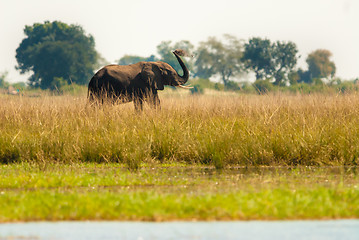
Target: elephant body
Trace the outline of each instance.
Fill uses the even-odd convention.
[[[187,82],[189,75],[188,69],[187,68],[179,56],[177,50],[173,52],[182,67],[184,73],[181,77],[169,64],[160,61],[156,62],[139,62],[135,64],[127,65],[108,65],[99,70],[91,79],[88,86],[88,97],[90,101],[99,101],[109,100],[113,102],[118,102],[123,103],[133,101],[136,109],[138,110],[142,110],[143,101],[146,101],[155,108],[159,107],[160,102],[157,91],[159,90],[163,90],[165,85],[178,86],[180,87]]]

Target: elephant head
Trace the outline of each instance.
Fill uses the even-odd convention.
[[[180,57],[181,53],[179,50],[174,50],[173,53],[177,59],[180,65],[183,70],[183,74],[184,75],[180,76],[173,67],[168,64],[164,62],[153,62],[145,63],[141,73],[143,78],[147,81],[152,88],[158,90],[163,90],[165,85],[169,85],[183,88],[187,89],[192,87],[182,86],[188,81],[189,75],[189,71],[188,69]]]

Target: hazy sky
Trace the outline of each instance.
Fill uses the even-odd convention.
[[[96,48],[106,60],[113,62],[126,54],[146,56],[156,53],[156,47],[161,41],[168,40],[175,41],[188,40],[197,46],[198,42],[205,41],[210,35],[219,37],[225,34],[230,34],[245,40],[251,37],[259,37],[268,38],[273,41],[279,40],[296,42],[300,55],[299,66],[306,68],[305,59],[310,52],[320,48],[329,49],[333,54],[333,60],[337,67],[337,76],[346,79],[359,78],[359,0],[179,0],[175,1],[167,0],[99,0],[0,0],[0,72],[9,71],[8,81],[14,82],[27,80],[25,76],[20,76],[14,68],[16,64],[15,51],[24,37],[23,30],[26,25],[31,25],[36,22],[59,20],[69,24],[80,24],[86,32],[94,36],[96,43]]]

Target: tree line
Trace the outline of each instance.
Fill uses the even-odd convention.
[[[334,62],[330,60],[332,55],[329,50],[321,49],[315,50],[306,57],[307,69],[298,69],[296,65],[299,58],[298,49],[295,43],[290,41],[272,41],[266,38],[256,37],[251,38],[246,41],[231,35],[225,35],[221,38],[210,37],[196,47],[189,41],[185,40],[177,42],[163,41],[157,47],[157,54],[153,54],[147,57],[132,55],[125,55],[118,60],[118,64],[123,65],[135,63],[139,61],[164,61],[170,64],[181,74],[181,68],[173,55],[172,50],[179,48],[191,53],[196,57],[186,58],[185,62],[194,78],[210,79],[215,78],[221,81],[224,87],[238,86],[238,79],[245,79],[248,73],[253,72],[258,85],[265,83],[275,86],[288,86],[300,83],[311,84],[324,79],[331,80],[335,77],[336,68]],[[67,85],[72,84],[86,85],[89,81],[102,58],[95,48],[95,40],[93,36],[86,33],[80,25],[70,25],[57,21],[51,22],[47,21],[43,23],[36,23],[31,26],[26,26],[24,30],[25,37],[16,50],[17,68],[21,73],[31,72],[32,76],[28,80],[28,87],[55,90]],[[4,76],[2,76],[0,83],[4,82]]]
[[[257,37],[253,37],[246,42],[230,35],[224,35],[223,39],[219,39],[215,37],[210,37],[205,41],[201,42],[197,48],[188,41],[182,41],[174,43],[170,41],[164,41],[157,46],[157,52],[160,57],[156,58],[154,54],[149,57],[144,57],[129,55],[123,57],[117,62],[120,64],[131,64],[140,61],[147,61],[160,60],[170,63],[178,71],[182,70],[171,54],[171,49],[181,48],[196,55],[194,59],[186,59],[186,63],[191,71],[193,78],[201,78],[208,79],[216,77],[220,79],[225,87],[229,86],[238,79],[245,78],[249,72],[254,72],[256,81],[268,81],[277,86],[286,86],[298,83],[312,83],[317,79],[324,80],[322,79],[331,80],[334,78],[336,69],[335,64],[331,59],[332,54],[329,50],[319,49],[309,54],[306,60],[309,68],[305,70],[295,68],[299,58],[298,51],[296,44],[290,41],[280,41],[272,42],[268,39]]]

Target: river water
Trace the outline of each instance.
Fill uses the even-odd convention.
[[[359,220],[336,220],[334,221],[245,221],[223,222],[165,222],[161,223],[139,222],[41,222],[19,223],[8,223],[0,224],[0,240],[79,240],[83,239],[90,240],[123,240],[183,240],[187,239],[194,240],[252,239],[281,240],[285,239],[326,240],[342,239],[349,240],[359,240]]]

